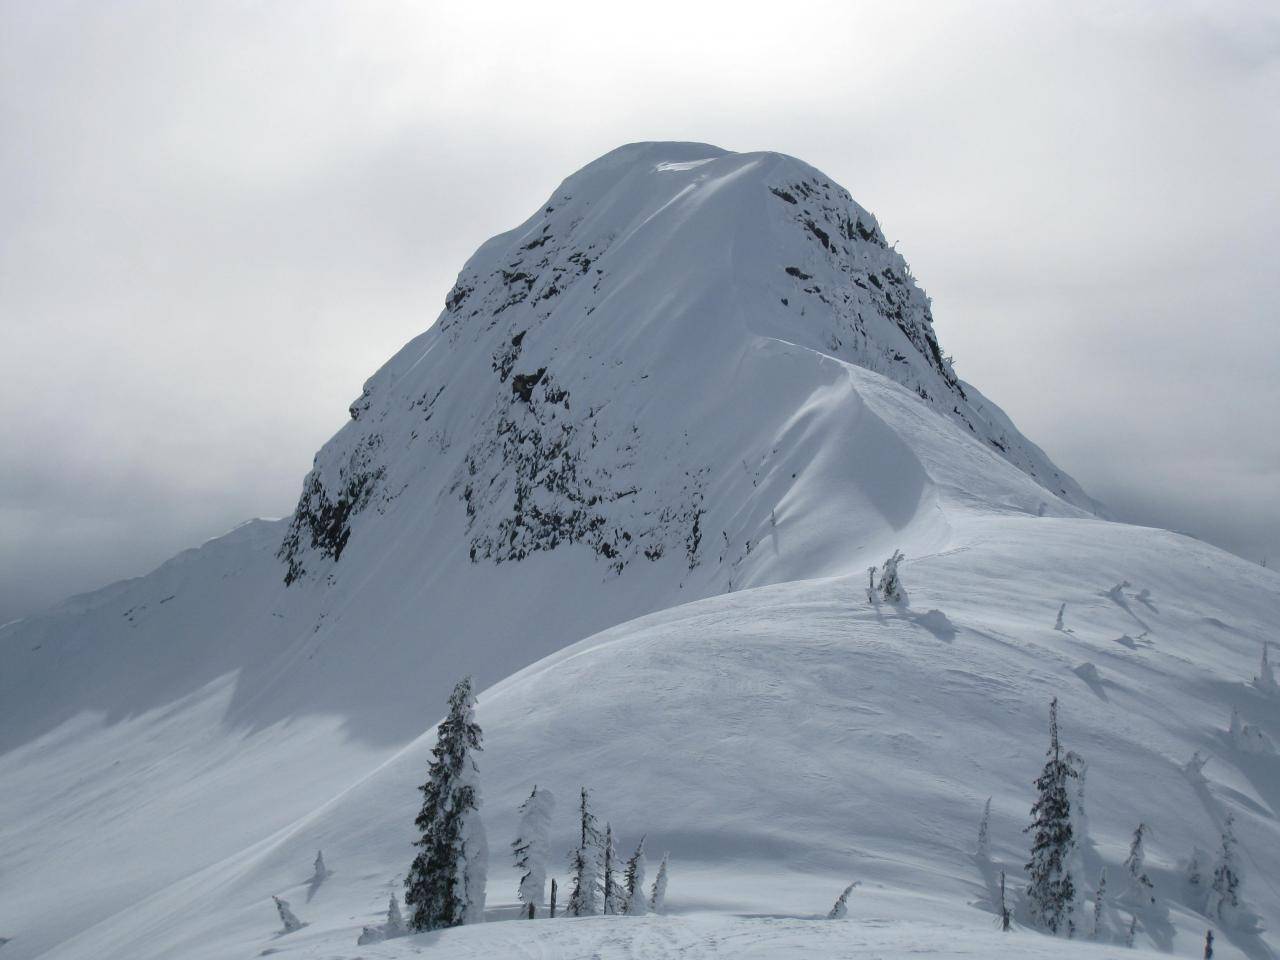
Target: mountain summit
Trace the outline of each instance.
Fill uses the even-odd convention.
[[[396,527],[427,500],[439,522],[465,513],[468,560],[502,563],[571,544],[585,545],[616,573],[635,563],[676,556],[691,570],[724,553],[713,541],[721,532],[735,545],[749,535],[741,503],[712,502],[708,494],[726,482],[723,467],[743,465],[753,475],[770,469],[783,440],[761,420],[792,414],[781,395],[788,375],[759,362],[772,349],[784,368],[836,359],[876,372],[903,386],[1044,487],[1044,498],[1090,509],[1093,502],[994,406],[956,377],[935,336],[929,301],[872,216],[820,171],[776,153],[732,153],[701,143],[637,143],[612,151],[566,179],[532,218],[484,244],[465,265],[435,326],[407,345],[372,378],[351,408],[352,421],[319,453],[280,551],[286,580],[334,574],[349,542],[377,538],[380,523]],[[775,482],[769,496],[751,496],[755,510],[785,502],[790,485]]]

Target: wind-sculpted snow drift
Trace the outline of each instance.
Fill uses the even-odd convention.
[[[1127,927],[1121,861],[1137,822],[1151,826],[1146,860],[1162,910],[1143,913],[1137,944],[1197,956],[1208,924],[1178,861],[1216,848],[1224,816],[1233,813],[1245,858],[1245,900],[1270,928],[1280,922],[1280,766],[1227,732],[1233,706],[1249,729],[1280,743],[1280,700],[1248,682],[1280,617],[1280,580],[1272,573],[1180,536],[1101,521],[1090,499],[951,368],[934,334],[929,303],[873,217],[819,171],[781,154],[735,154],[700,144],[630,144],[570,176],[528,222],[484,244],[464,267],[439,319],[369,380],[347,423],[319,453],[291,518],[253,522],[134,579],[0,631],[0,930],[5,958],[131,957],[502,955],[613,956],[644,948],[656,955],[837,955],[839,941],[894,955],[917,946],[951,956],[968,937],[982,955],[1068,955],[1035,933],[990,934],[999,870],[1019,896],[1031,786],[1045,748],[1048,699],[1060,697],[1064,743],[1087,759],[1087,833],[1079,867],[1089,891],[1105,865],[1117,900],[1104,915],[1102,939],[1123,941]],[[362,927],[378,925],[408,865],[417,791],[448,690],[461,674],[475,674],[487,746],[479,761],[490,848],[489,915],[513,916],[517,878],[501,858],[533,783],[566,799],[586,784],[622,842],[672,852],[671,910],[690,917],[493,926],[356,946]],[[867,569],[903,549],[901,601],[868,601]],[[1239,928],[1220,935],[1217,956],[1269,957],[1265,936]],[[989,858],[972,857],[985,797],[993,796]],[[304,928],[280,937],[272,894],[288,899]],[[574,818],[566,808],[552,822],[552,849],[570,849]],[[847,921],[818,921],[856,878]],[[317,848],[331,872],[314,892],[307,885]],[[1197,751],[1212,759],[1200,777],[1182,769]],[[878,917],[889,933],[857,926]]]

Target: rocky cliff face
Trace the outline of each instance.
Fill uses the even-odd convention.
[[[407,499],[466,516],[467,555],[472,563],[507,563],[568,544],[584,544],[611,570],[674,555],[694,569],[711,549],[706,520],[708,494],[722,465],[710,449],[739,426],[731,409],[708,421],[708,393],[725,390],[744,349],[763,338],[780,340],[873,370],[901,384],[1042,485],[1046,495],[1089,509],[1090,500],[1001,414],[957,379],[935,336],[929,301],[871,215],[825,175],[801,162],[778,154],[735,154],[702,144],[646,143],[618,148],[567,179],[529,221],[485,244],[463,268],[434,327],[410,343],[366,384],[346,426],[319,452],[280,550],[286,580],[333,574],[349,539],[359,536],[366,514],[394,515]],[[751,473],[768,451],[737,450],[732,462]]]

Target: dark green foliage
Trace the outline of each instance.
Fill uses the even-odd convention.
[[[465,858],[463,826],[466,817],[478,809],[478,798],[473,780],[475,769],[470,753],[481,750],[482,731],[474,720],[474,698],[469,676],[458,683],[450,697],[448,717],[440,724],[426,783],[422,785],[423,803],[415,822],[421,837],[414,843],[419,849],[405,882],[405,904],[412,909],[409,924],[415,932],[459,925],[464,921],[468,903],[468,891],[463,890]]]
[[[1062,754],[1059,739],[1056,697],[1050,704],[1050,744],[1044,769],[1035,782],[1037,799],[1031,810],[1033,821],[1024,831],[1032,834],[1031,858],[1025,866],[1029,876],[1028,897],[1033,920],[1052,933],[1064,932],[1070,935],[1075,930],[1072,917],[1076,890],[1067,866],[1075,843],[1072,825],[1068,781],[1078,775]]]

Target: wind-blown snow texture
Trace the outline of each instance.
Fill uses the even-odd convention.
[[[1207,921],[1183,902],[1178,859],[1217,847],[1222,817],[1233,812],[1245,859],[1245,898],[1273,930],[1280,921],[1280,760],[1228,740],[1230,711],[1280,743],[1280,703],[1249,683],[1280,618],[1280,578],[1185,537],[1097,520],[1093,503],[975,389],[956,380],[935,339],[927,301],[871,216],[817,170],[778,154],[734,154],[701,144],[634,144],[607,154],[567,180],[526,224],[485,244],[464,268],[439,320],[371,378],[344,428],[321,450],[291,519],[252,522],[137,579],[68,602],[48,615],[0,627],[0,930],[5,958],[301,956],[528,955],[789,956],[880,951],[1066,956],[1069,949],[1033,934],[991,934],[998,870],[1020,891],[1032,781],[1042,764],[1049,698],[1060,696],[1063,744],[1089,760],[1089,816],[1082,875],[1090,889],[1103,864],[1116,885],[1134,826],[1148,823],[1147,869],[1171,915],[1139,930],[1138,943],[1197,957]],[[651,865],[671,850],[670,917],[498,924],[355,947],[362,926],[383,922],[389,892],[408,867],[417,794],[449,688],[464,672],[476,674],[486,751],[478,757],[490,845],[489,915],[514,916],[518,877],[503,855],[533,783],[570,798],[585,784],[626,851],[646,832]],[[869,605],[866,568],[903,549],[903,603]],[[552,825],[552,872],[567,895],[564,859],[577,825],[564,804]],[[1218,957],[1270,955],[1260,937],[1220,936]],[[990,863],[972,856],[985,797],[993,795]],[[271,894],[286,897],[306,928],[281,937]],[[853,879],[848,921],[817,921]],[[332,873],[307,899],[312,859],[320,848]],[[1213,757],[1201,783],[1180,769],[1196,750]]]

